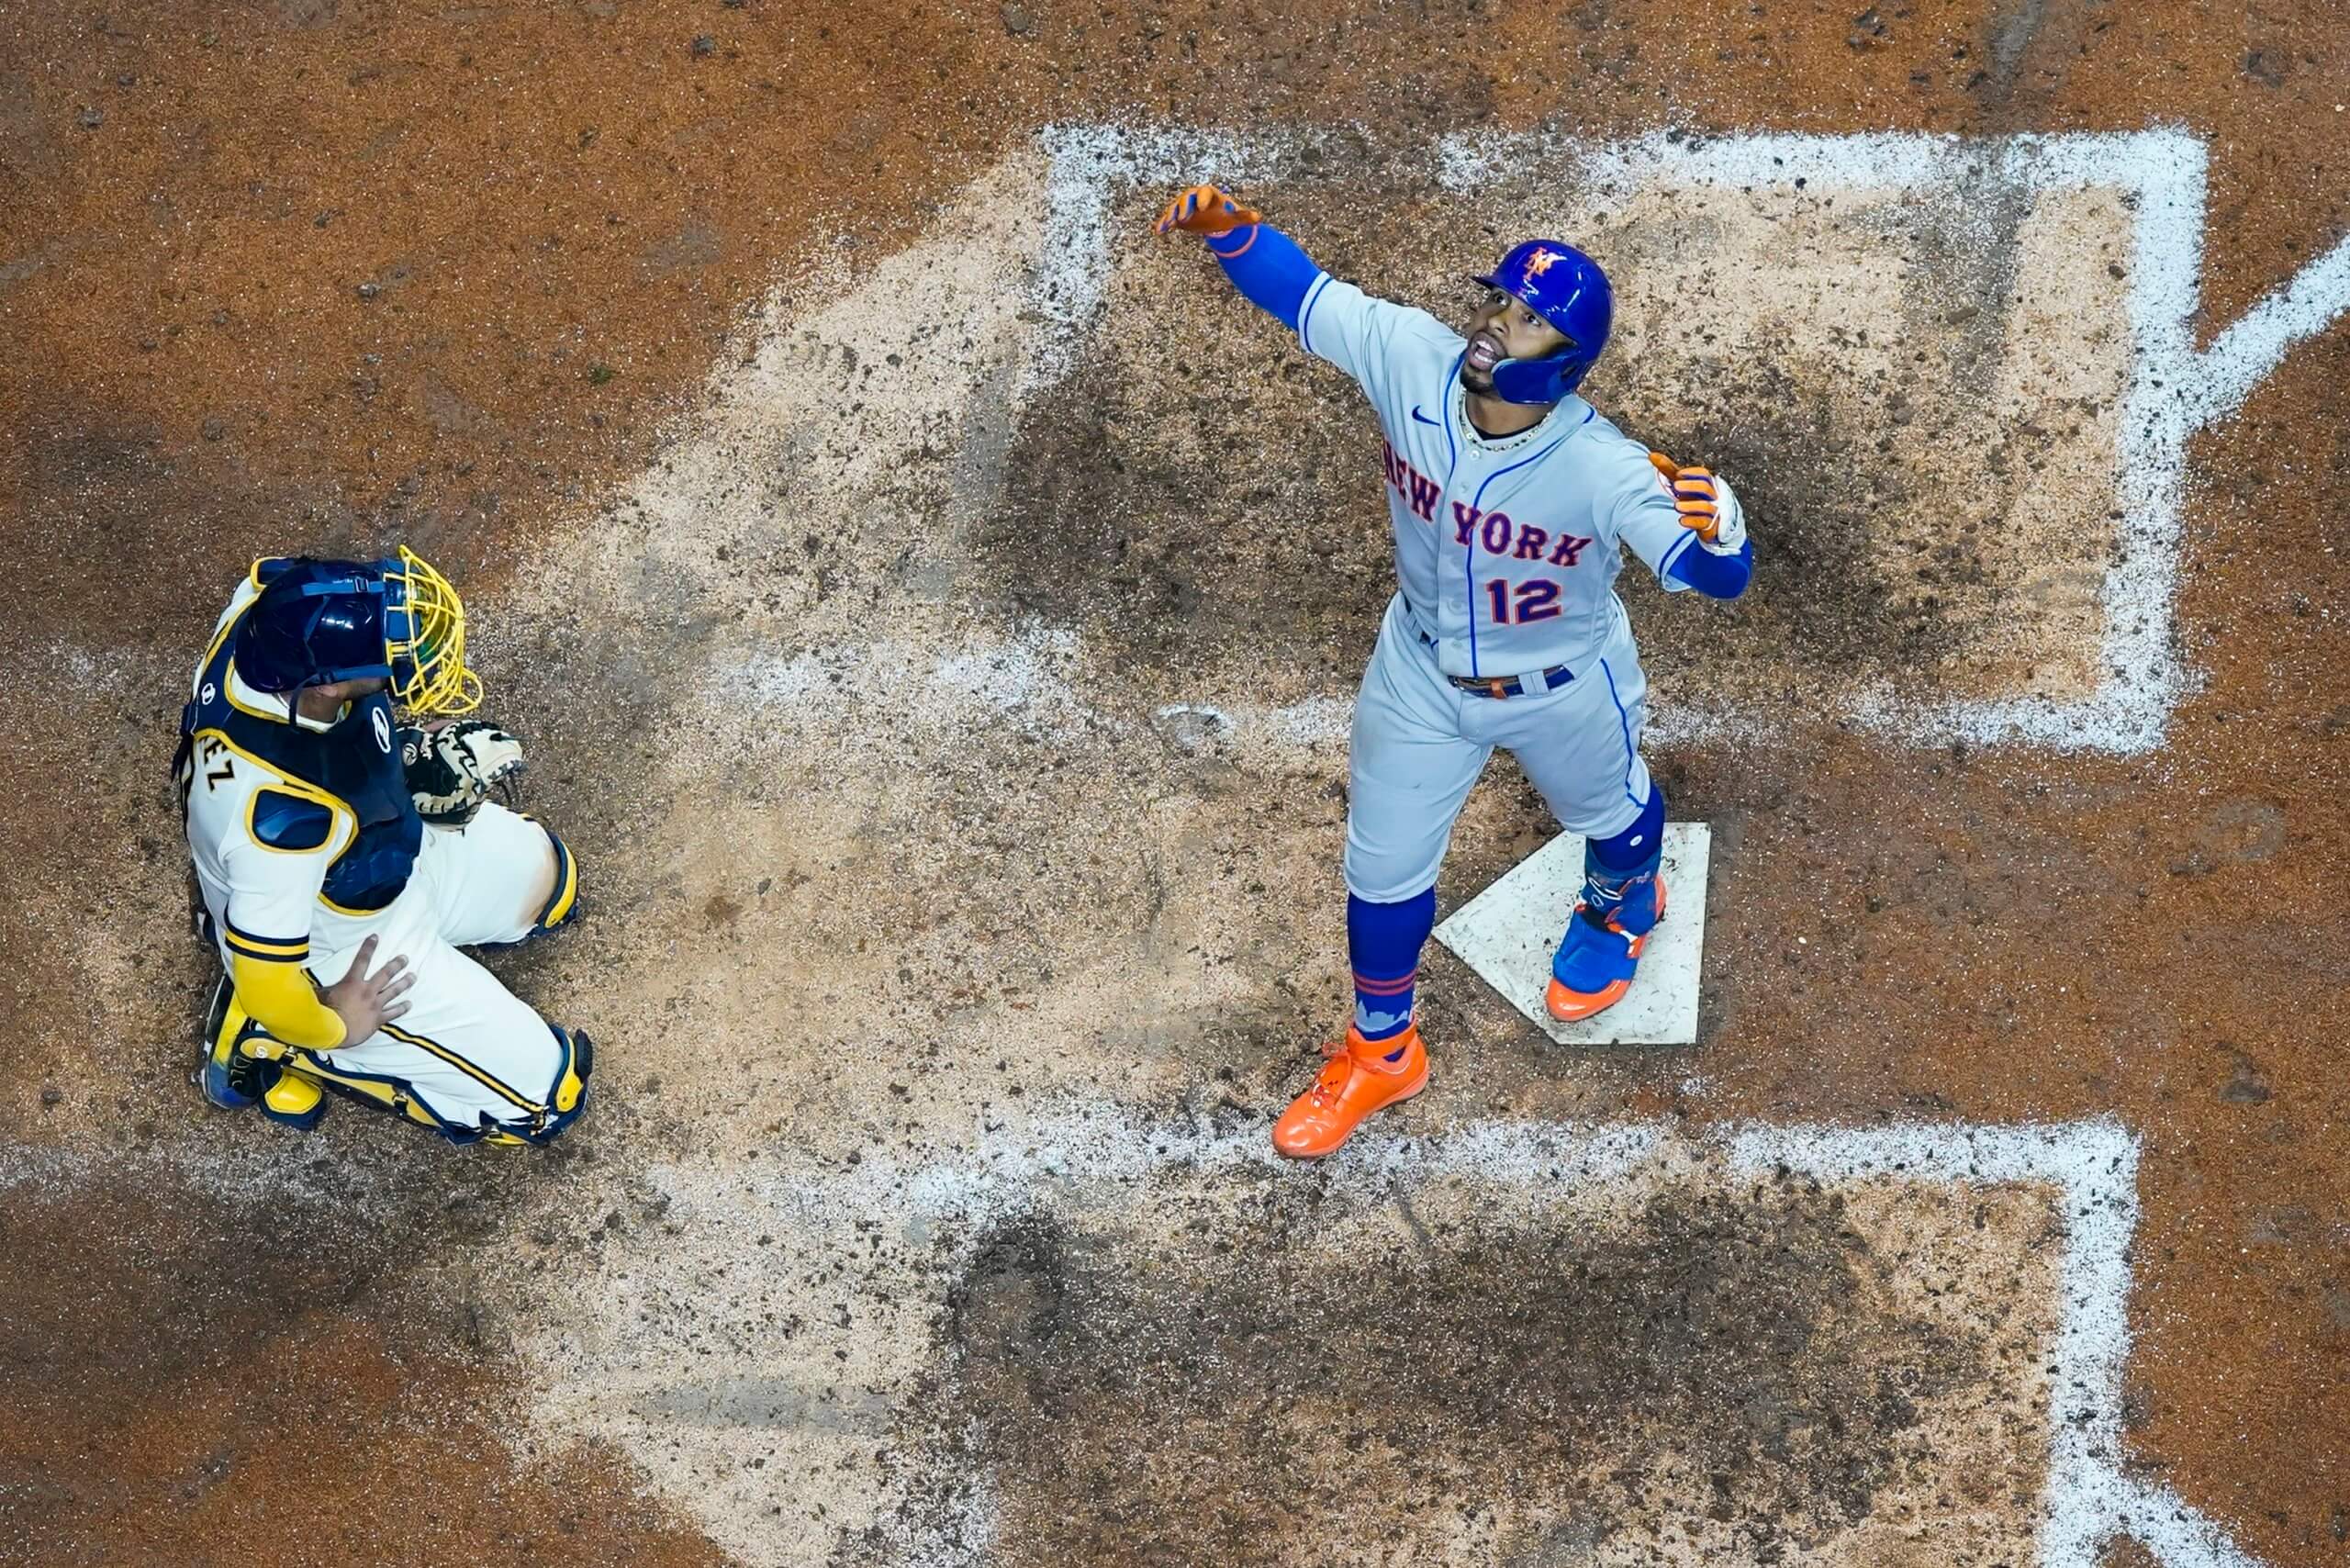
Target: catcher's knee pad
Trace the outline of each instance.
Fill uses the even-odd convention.
[[[556,866],[554,890],[533,922],[533,935],[552,931],[576,920],[578,913],[578,870],[576,859],[563,840],[542,823],[555,859]]]
[[[506,1146],[547,1144],[561,1134],[584,1113],[594,1055],[593,1042],[585,1032],[548,1024],[562,1050],[563,1058],[548,1103],[533,1117],[523,1123],[510,1123],[485,1130],[483,1140]]]

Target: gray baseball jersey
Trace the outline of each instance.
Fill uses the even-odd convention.
[[[1626,615],[1613,586],[1628,547],[1673,591],[1686,587],[1666,574],[1698,536],[1681,523],[1671,493],[1639,444],[1572,395],[1530,430],[1495,442],[1472,431],[1458,374],[1466,341],[1426,312],[1375,298],[1325,274],[1310,286],[1298,318],[1303,346],[1352,375],[1369,396],[1380,420],[1399,586],[1358,697],[1351,735],[1346,881],[1356,896],[1382,903],[1413,897],[1434,882],[1458,812],[1494,747],[1509,749],[1562,824],[1597,838],[1624,831],[1647,801],[1652,785],[1639,752],[1646,686]],[[1447,677],[1521,679],[1528,694],[1494,698],[1463,690]]]
[[[1625,547],[1639,556],[1672,591],[1686,586],[1666,575],[1679,553],[1696,544],[1696,534],[1681,525],[1671,491],[1647,459],[1647,450],[1572,394],[1532,429],[1498,442],[1481,438],[1470,427],[1458,375],[1466,341],[1427,313],[1371,297],[1325,274],[1309,288],[1300,310],[1300,340],[1308,352],[1343,369],[1362,386],[1379,416],[1400,591],[1416,619],[1433,639],[1438,665],[1447,675],[1507,677],[1579,661],[1595,654],[1618,617],[1613,588]]]

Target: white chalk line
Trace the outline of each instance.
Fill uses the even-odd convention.
[[[1432,1137],[1361,1140],[1323,1169],[1284,1161],[1272,1153],[1260,1125],[1221,1130],[1203,1103],[1177,1122],[1156,1123],[1090,1101],[1055,1105],[1030,1121],[985,1125],[932,1154],[905,1157],[871,1150],[849,1170],[786,1159],[764,1171],[733,1173],[728,1188],[757,1207],[844,1231],[877,1215],[953,1220],[965,1245],[985,1222],[1025,1213],[1056,1189],[1135,1187],[1156,1179],[1242,1174],[1270,1182],[1338,1182],[1359,1194],[1460,1179],[1517,1206],[1587,1204],[1627,1183],[1703,1174],[1710,1159],[1740,1177],[1768,1177],[1782,1168],[1830,1184],[1867,1181],[2052,1188],[2065,1223],[2051,1366],[2050,1456],[2037,1542],[2041,1568],[2096,1568],[2104,1544],[2121,1535],[2139,1540],[2166,1568],[2262,1568],[2170,1488],[2132,1478],[2122,1471],[2121,1381],[2130,1349],[2130,1249],[2138,1221],[2139,1139],[2112,1118],[2026,1125],[1903,1124],[1863,1129],[1829,1124],[1532,1123],[1481,1119]],[[61,1190],[121,1169],[119,1154],[20,1145],[0,1148],[0,1193]],[[218,1159],[153,1154],[140,1162],[171,1167],[203,1191],[254,1194],[252,1167]],[[923,1542],[920,1562],[957,1560],[989,1530],[985,1476],[972,1476],[973,1495],[949,1532],[962,1546],[948,1553],[946,1536]],[[658,1164],[642,1173],[654,1189],[690,1201],[699,1179],[688,1168]]]
[[[1912,1126],[1858,1131],[1816,1126],[1751,1128],[1733,1134],[1733,1160],[1755,1169],[1785,1165],[1826,1181],[1879,1174],[1947,1182],[2048,1183],[2061,1190],[2066,1226],[2059,1325],[2052,1361],[2051,1458],[2039,1548],[2043,1568],[2095,1568],[2102,1545],[2118,1534],[2139,1540],[2167,1568],[2256,1568],[2256,1562],[2169,1489],[2133,1479],[2121,1470],[2121,1376],[2129,1348],[2130,1242],[2137,1226],[2138,1140],[2116,1122],[2103,1119],[2041,1127]]]
[[[2350,236],[2305,266],[2284,286],[2266,297],[2213,339],[2210,348],[2193,357],[2194,372],[2181,390],[2191,428],[2199,430],[2237,412],[2260,381],[2275,368],[2293,344],[2325,329],[2350,305]]]
[[[718,709],[742,707],[800,720],[803,728],[828,724],[842,745],[869,745],[923,730],[957,732],[1016,724],[1067,740],[1111,721],[1083,701],[1064,672],[1076,666],[1080,639],[1068,630],[1024,623],[1007,641],[950,644],[891,641],[837,644],[801,652],[737,651],[712,664],[703,674],[703,694]],[[881,717],[843,706],[843,690],[885,691],[895,700]],[[772,744],[790,744],[796,734],[763,730],[760,737]]]
[[[2117,188],[2132,201],[2135,261],[2125,298],[2133,350],[2119,428],[2117,556],[2101,584],[2100,678],[2091,695],[2075,702],[2028,695],[1942,703],[1864,696],[1847,716],[1863,727],[1918,745],[2009,744],[2132,755],[2160,747],[2173,710],[2197,681],[2172,649],[2188,436],[2232,413],[2294,342],[2323,329],[2350,306],[2350,240],[2336,246],[2198,353],[2189,326],[2199,305],[2207,156],[2203,141],[2180,129],[1982,139],[1907,133],[1695,137],[1665,132],[1607,146],[1526,133],[1456,135],[1431,144],[1428,176],[1444,188],[1466,191],[1500,170],[1551,165],[1571,180],[1640,182],[1664,177],[1720,185],[1838,188],[1967,191],[1987,177],[2035,189]],[[1035,304],[1050,331],[1031,369],[1038,386],[1065,371],[1075,335],[1099,307],[1111,258],[1106,217],[1114,196],[1135,184],[1206,178],[1233,182],[1259,177],[1338,131],[1250,135],[1074,123],[1047,128],[1040,138],[1052,169],[1046,242]],[[1749,715],[1696,710],[1673,721],[1689,735],[1751,731]]]
[[[1826,1124],[1729,1124],[1695,1130],[1660,1124],[1537,1124],[1483,1120],[1435,1137],[1360,1143],[1334,1163],[1338,1181],[1356,1193],[1464,1179],[1516,1203],[1565,1204],[1641,1177],[1666,1182],[1702,1164],[1693,1155],[1720,1155],[1734,1174],[1765,1177],[1782,1168],[1830,1183],[1872,1180],[2053,1188],[2065,1226],[2051,1365],[2050,1457],[2037,1543],[2041,1568],[2097,1568],[2102,1548],[2119,1535],[2138,1540],[2167,1568],[2261,1568],[2170,1488],[2131,1478],[2122,1469],[2121,1382],[2129,1349],[2130,1247],[2138,1222],[2139,1140],[2114,1119],[2101,1118],[2058,1124],[2003,1126],[1909,1124],[1863,1129]],[[1042,1121],[980,1135],[949,1155],[914,1165],[869,1155],[853,1172],[771,1179],[778,1196],[809,1216],[914,1211],[970,1226],[1025,1212],[1054,1187],[1134,1186],[1158,1176],[1248,1173],[1265,1181],[1309,1182],[1326,1178],[1273,1155],[1259,1126],[1220,1132],[1204,1114],[1186,1126],[1148,1125],[1113,1109],[1085,1104],[1054,1110]]]

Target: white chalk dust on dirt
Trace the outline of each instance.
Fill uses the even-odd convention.
[[[415,1288],[480,1305],[487,1340],[512,1348],[534,1385],[525,1413],[543,1441],[612,1441],[725,1547],[755,1562],[946,1562],[987,1557],[991,1530],[1013,1530],[998,1561],[1135,1561],[1118,1528],[1090,1541],[1035,1533],[1054,1423],[990,1427],[960,1394],[1055,1358],[970,1316],[968,1272],[982,1260],[1031,1257],[1143,1327],[1177,1321],[1200,1281],[1241,1308],[1326,1276],[1304,1252],[1259,1276],[1219,1229],[1261,1189],[1277,1233],[1309,1237],[1327,1179],[1249,1169],[1237,1194],[1151,1175],[1152,1130],[1263,1154],[1265,1124],[1309,1078],[1345,999],[1339,878],[1344,756],[1318,717],[1305,740],[1216,714],[1315,712],[1349,691],[1388,585],[1371,438],[1266,330],[1231,371],[1158,340],[1169,319],[1237,337],[1242,314],[1192,249],[1162,248],[1113,280],[1111,307],[1068,381],[1019,401],[1035,331],[1022,314],[1043,230],[1037,160],[1014,157],[940,213],[919,244],[857,272],[830,261],[786,282],[659,461],[473,605],[498,711],[545,745],[532,799],[582,853],[585,924],[499,963],[523,993],[599,1039],[596,1106],[562,1148],[563,1178],[511,1221],[514,1278],[426,1271]],[[1896,1375],[1899,1281],[1872,1278],[1813,1194],[1773,1211],[1818,1266],[1770,1297],[1787,1334],[1832,1324],[1818,1389],[1763,1398],[1745,1446],[1689,1483],[1750,1522],[1816,1510],[1836,1541],[1893,1528],[1932,1450],[1972,1454],[1927,1394],[1872,1404],[1918,1453],[1840,1492],[1824,1466],[1859,1450],[1809,1447],[1789,1399],[1840,1399]],[[1623,1291],[1562,1293],[1560,1312],[1605,1311],[1693,1428],[1709,1412],[1697,1384],[1672,1382],[1672,1315],[1641,1292],[1692,1290],[1694,1259],[1771,1232],[1726,1191],[1624,1228]],[[1040,1197],[968,1215],[948,1201],[976,1159],[1023,1161],[1073,1105],[1111,1118],[1050,1180],[1050,1247],[1017,1228]],[[1490,1271],[1430,1252],[1409,1300],[1505,1299],[1518,1273],[1575,1240],[1535,1228],[1499,1236]],[[1552,1458],[1609,1515],[1713,1540],[1741,1526],[1670,1512],[1680,1493],[1620,1491],[1594,1440]],[[1964,1402],[2030,1401],[2030,1366],[1978,1333],[1943,1368]],[[1436,1138],[1485,1113],[1508,1081],[1477,1082],[1463,1051],[1457,1074],[1412,1107],[1410,1133]],[[1288,386],[1336,484],[1267,456],[1265,399]],[[1595,1434],[1653,1416],[1642,1387],[1608,1385],[1600,1365],[1562,1370]],[[1507,783],[1480,791],[1460,828],[1490,846],[1548,831]],[[1233,1388],[1282,1387],[1283,1343],[1208,1339]],[[1604,1065],[1545,1057],[1542,1102],[1556,1114]],[[2013,1479],[1984,1459],[1986,1540],[2011,1523]],[[1279,1495],[1285,1475],[1270,1450],[1228,1473],[1239,1491]],[[1164,413],[1159,370],[1238,420]],[[1431,1407],[1518,1358],[1506,1325],[1491,1326],[1492,1352]],[[1467,1420],[1445,1473],[1470,1477],[1491,1457]],[[1707,1363],[1735,1382],[1759,1374],[1733,1333]],[[1385,1418],[1404,1437],[1430,1419],[1400,1393]],[[1279,504],[1282,527],[1234,529],[1248,506]],[[1325,1486],[1307,1506],[1337,1518],[1354,1504]],[[1434,1551],[1501,1540],[1492,1519]],[[1302,1433],[1326,1415],[1294,1405],[1281,1417]],[[1658,1462],[1691,1463],[1657,1428]]]
[[[1373,1160],[1344,1180],[1273,1161],[1259,1133],[1212,1110],[1160,1126],[1093,1112],[993,1126],[927,1159],[689,1160],[643,1169],[597,1235],[567,1246],[564,1305],[539,1312],[520,1340],[528,1359],[564,1372],[537,1413],[543,1428],[613,1439],[746,1562],[801,1563],[1493,1562],[1695,1563],[1727,1560],[1981,1564],[2027,1558],[2042,1476],[2062,1226],[2046,1191],[1866,1180],[1834,1185],[1733,1175],[1712,1148],[1643,1129],[1565,1148],[1476,1126]]]
[[[1721,706],[1782,707],[1791,693],[1832,711],[1863,701],[2086,697],[2099,679],[2100,589],[2115,543],[2116,420],[2128,370],[2129,329],[2119,280],[2132,256],[2130,217],[2111,190],[1998,193],[1975,208],[1895,193],[1831,193],[1815,199],[1649,188],[1609,213],[1593,204],[1559,220],[1605,252],[1630,252],[1626,352],[1595,377],[1591,394],[1631,431],[1658,436],[1683,460],[1714,464],[1742,486],[1777,615],[1812,623],[1743,627],[1735,610],[1718,636],[1681,605],[1645,623],[1644,649],[1661,678]]]
[[[506,602],[476,607],[502,707],[598,764],[596,789],[542,777],[532,803],[581,848],[588,919],[575,934],[518,957],[523,989],[606,1043],[564,1200],[517,1223],[530,1266],[567,1282],[561,1301],[501,1292],[501,1334],[544,1379],[531,1415],[551,1439],[615,1438],[724,1543],[754,1561],[821,1562],[836,1528],[876,1496],[875,1456],[901,1416],[862,1389],[929,1356],[925,1310],[861,1296],[845,1325],[832,1305],[856,1273],[867,1232],[845,1225],[814,1252],[794,1204],[867,1159],[918,1164],[1058,1093],[1176,1112],[1208,1083],[1261,1126],[1342,997],[1335,751],[1187,745],[1154,722],[1154,702],[1070,628],[1007,610],[966,533],[1001,524],[1028,325],[1020,319],[1042,227],[1039,164],[1016,157],[938,216],[923,241],[856,276],[828,266],[789,282],[681,438],[640,478],[518,571]],[[891,1236],[887,1202],[858,1212]]]
[[[1758,543],[1760,594],[1733,606],[1664,598],[1635,563],[1624,577],[1660,711],[1688,705],[1781,730],[1864,708],[2030,697],[2072,701],[2097,687],[2104,578],[2117,543],[2118,406],[2128,377],[2132,218],[2119,191],[2001,185],[1966,191],[1740,189],[1678,183],[1666,172],[1619,187],[1501,174],[1467,196],[1434,192],[1393,158],[1371,150],[1292,169],[1250,192],[1331,271],[1460,326],[1474,303],[1464,274],[1525,234],[1551,233],[1592,250],[1617,283],[1617,335],[1585,390],[1634,437],[1720,469],[1740,488]],[[1387,562],[1373,422],[1354,387],[1230,295],[1194,251],[1141,237],[1114,212],[1102,306],[1064,383],[1043,399],[1076,434],[1057,447],[1046,430],[1023,436],[1086,481],[1058,519],[1098,562],[1113,546],[1124,572],[1091,571],[1060,554],[998,552],[1024,600],[1068,621],[1112,622],[1091,603],[1157,602],[1188,643],[1182,664],[1220,701],[1295,701],[1341,683],[1322,662],[1386,590]],[[1032,511],[1067,494],[1036,486]]]

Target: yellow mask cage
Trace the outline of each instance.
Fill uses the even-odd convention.
[[[464,614],[460,598],[445,577],[405,545],[398,548],[396,566],[384,573],[387,590],[396,606],[386,617],[387,660],[394,671],[391,697],[410,713],[420,717],[453,716],[473,711],[482,700],[482,681],[464,662]],[[398,609],[405,609],[405,637],[392,636],[404,623]]]

